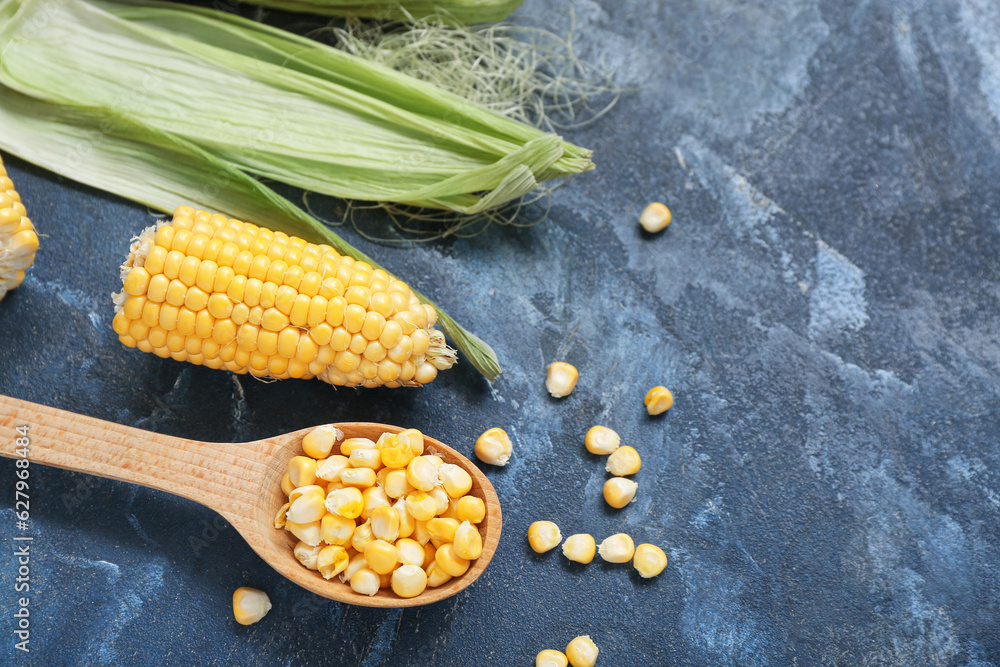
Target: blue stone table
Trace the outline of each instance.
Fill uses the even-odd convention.
[[[322,600],[278,577],[217,515],[199,505],[142,488],[38,466],[31,468],[31,653],[14,652],[15,557],[0,557],[0,663],[44,665],[530,665],[541,648],[562,648],[575,635],[590,634],[602,650],[598,665],[1000,665],[1000,156],[1000,6],[991,0],[705,0],[698,2],[576,1],[578,40],[587,58],[605,60],[628,91],[608,116],[566,138],[595,149],[598,168],[554,192],[549,218],[531,229],[493,227],[479,237],[400,248],[370,245],[349,229],[346,236],[418,287],[496,348],[506,372],[490,385],[464,362],[422,390],[337,390],[317,382],[264,383],[125,349],[111,332],[111,300],[130,237],[153,220],[146,210],[10,158],[9,169],[42,236],[42,248],[25,284],[0,303],[0,393],[174,436],[235,443],[338,420],[380,421],[419,428],[471,455],[474,439],[489,426],[504,426],[514,439],[512,464],[486,470],[504,503],[505,531],[494,561],[479,582],[449,601],[403,612],[371,610]],[[619,530],[664,547],[671,562],[659,579],[643,580],[628,566],[568,564],[558,551],[536,556],[523,538],[529,524],[542,518],[600,539]],[[581,446],[586,429],[597,422],[614,428],[644,457],[636,502],[613,511],[602,502],[603,462]],[[229,611],[232,591],[243,584],[266,590],[275,608],[256,626],[238,627]],[[551,399],[542,385],[546,365],[561,358],[582,372],[574,395]],[[13,553],[15,464],[0,459],[5,552]],[[675,221],[663,235],[647,236],[636,224],[639,211],[653,199],[670,205]],[[676,406],[659,419],[646,416],[642,396],[657,383],[673,389]],[[521,12],[565,11],[560,3],[528,0]]]

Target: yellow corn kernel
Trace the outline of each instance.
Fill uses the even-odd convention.
[[[333,491],[328,494],[325,502],[325,506],[328,512],[350,519],[355,519],[359,517],[364,507],[364,500],[361,491],[355,487],[347,487]]]
[[[448,507],[443,512],[438,515],[441,518],[445,518],[458,519],[457,510],[457,505],[458,501],[455,499],[449,499]]]
[[[474,560],[478,558],[482,555],[483,547],[483,541],[478,529],[469,522],[465,521],[459,525],[454,534],[453,541],[453,547],[456,554],[460,557],[469,560]]]
[[[368,438],[353,437],[343,440],[340,445],[340,453],[348,458],[353,450],[362,448],[367,449],[376,448],[376,443]]]
[[[364,547],[364,553],[369,568],[379,574],[387,574],[393,571],[396,567],[398,563],[398,551],[394,545],[382,539],[375,539]]]
[[[381,581],[380,576],[372,570],[366,567],[360,569],[351,576],[350,583],[352,590],[359,594],[371,596],[375,595],[379,590]]]
[[[435,560],[430,565],[426,567],[427,581],[427,586],[433,588],[439,587],[454,578],[444,570]]]
[[[667,228],[671,222],[672,218],[672,214],[668,207],[658,201],[650,204],[644,209],[639,218],[639,222],[645,231],[651,233],[657,233]]]
[[[650,578],[658,576],[666,568],[668,561],[666,554],[660,547],[648,543],[644,543],[636,546],[633,558],[633,566],[642,578]]]
[[[400,519],[397,511],[390,506],[381,506],[375,508],[370,517],[372,531],[376,538],[389,542],[394,542],[398,539]]]
[[[353,468],[367,468],[374,471],[381,467],[380,452],[377,448],[353,448],[348,458]]]
[[[349,557],[345,547],[338,545],[329,545],[322,548],[317,557],[317,569],[324,578],[329,580],[344,571],[349,563]]]
[[[349,582],[355,573],[362,569],[367,569],[367,562],[363,553],[357,553],[351,554],[349,550],[350,559],[347,568],[341,573],[340,578],[342,582]]]
[[[548,368],[546,380],[546,387],[551,396],[559,398],[567,396],[573,391],[577,383],[579,375],[577,369],[569,363],[563,362],[553,362]]]
[[[439,547],[443,544],[453,542],[455,538],[456,531],[460,524],[456,519],[433,518],[427,521],[427,529],[430,536],[431,540],[435,547]]]
[[[565,654],[559,651],[550,649],[546,649],[539,652],[536,656],[535,663],[535,667],[568,667],[568,660]]]
[[[309,457],[303,456],[295,456],[289,461],[288,468],[288,473],[291,483],[295,487],[310,485],[315,482],[317,464],[315,460]]]
[[[318,570],[317,560],[323,545],[311,546],[301,541],[296,544],[293,550],[293,554],[298,561],[306,568],[312,570]]]
[[[460,521],[468,521],[476,525],[485,519],[486,513],[485,502],[480,498],[469,495],[465,495],[457,501],[456,514],[456,518]]]
[[[596,541],[590,534],[583,533],[569,536],[565,541],[562,548],[563,554],[568,560],[584,564],[588,564],[593,561],[596,553]]]
[[[286,515],[287,520],[297,523],[310,523],[316,521],[320,521],[326,512],[324,504],[326,495],[324,488],[316,484],[304,487],[297,487],[290,498],[291,506]],[[296,492],[300,492],[295,498]]]
[[[20,196],[15,190],[0,158],[0,299],[3,299],[7,292],[19,286],[25,278],[25,271],[33,264],[39,245],[38,237],[22,203]],[[138,292],[142,282],[148,282],[142,274],[136,274],[135,269],[127,276],[132,279],[131,289]],[[119,301],[123,302],[126,292],[124,291]]]
[[[528,539],[530,547],[537,553],[545,553],[558,546],[562,539],[561,533],[559,528],[554,522],[548,521],[536,521],[529,526],[528,533]]]
[[[383,471],[387,471],[383,484],[383,487],[388,497],[395,499],[403,497],[414,491],[414,487],[410,484],[406,478],[406,471],[401,469],[394,469],[384,468]]]
[[[616,476],[625,476],[635,474],[641,469],[641,459],[637,451],[633,448],[627,445],[621,447],[609,456],[606,465],[606,471]]]
[[[346,468],[340,472],[340,481],[347,486],[351,486],[360,489],[365,489],[374,486],[376,482],[376,472],[370,468]]]
[[[638,485],[635,481],[622,477],[613,477],[605,482],[603,490],[603,495],[608,505],[614,508],[619,509],[623,508],[630,503],[634,501]]]
[[[274,526],[277,530],[285,527],[287,515],[287,511],[290,507],[292,503],[288,502],[281,507],[275,517],[274,522]]]
[[[373,486],[362,490],[364,505],[361,516],[363,520],[369,519],[374,511],[382,506],[387,508],[391,506],[389,499],[382,488],[377,486]]]
[[[428,494],[436,501],[436,515],[439,516],[447,511],[451,500],[441,484],[433,488]]]
[[[290,475],[287,473],[282,477],[281,484],[281,489],[284,494],[288,497],[294,491],[295,487],[291,481]]]
[[[318,520],[314,522],[300,524],[286,519],[285,528],[301,541],[311,546],[317,546],[321,543],[320,530],[321,522]]]
[[[427,521],[414,520],[414,529],[412,534],[412,538],[421,544],[427,546],[430,542],[430,536],[426,526]]]
[[[569,662],[572,667],[594,667],[598,657],[599,649],[590,637],[585,635],[577,637],[570,641],[566,648],[565,653]]]
[[[477,457],[485,463],[500,466],[506,466],[512,454],[512,443],[510,437],[503,429],[496,427],[487,430],[476,441],[474,450]]]
[[[416,525],[416,521],[407,510],[405,497],[401,497],[394,503],[393,508],[399,516],[400,521],[399,528],[399,538],[408,538],[413,535]]]
[[[450,464],[442,464],[438,470],[438,476],[442,485],[450,498],[460,498],[465,495],[471,490],[473,482],[470,474],[458,465]]]
[[[317,478],[327,482],[339,481],[341,473],[350,467],[350,463],[347,457],[340,455],[333,455],[318,462],[316,473]]]
[[[406,508],[407,512],[417,521],[428,521],[437,515],[437,503],[433,497],[422,491],[416,491],[405,496]]]
[[[426,556],[424,548],[416,541],[408,538],[401,538],[396,541],[394,545],[398,553],[399,562],[405,565],[416,565],[422,567],[424,563]]]
[[[242,625],[251,625],[261,620],[270,610],[272,606],[268,596],[262,591],[247,587],[240,587],[234,592],[232,606],[235,620]]]
[[[599,545],[598,552],[603,560],[612,563],[625,563],[632,559],[635,549],[633,540],[629,535],[622,533],[618,533],[607,538]]]
[[[468,570],[470,563],[468,559],[463,558],[456,553],[452,544],[448,543],[438,547],[435,557],[436,563],[447,573],[453,577],[462,575]]]
[[[406,479],[414,488],[420,491],[429,492],[439,483],[438,474],[438,469],[427,457],[421,456],[415,456],[406,467]]]
[[[653,416],[662,414],[671,408],[673,404],[673,398],[672,394],[666,387],[660,386],[656,386],[647,393],[644,400],[649,415]]]
[[[597,425],[590,428],[585,437],[585,447],[591,453],[597,455],[610,455],[620,447],[620,436],[613,430],[604,426]]]
[[[357,551],[363,553],[368,544],[372,543],[376,539],[372,531],[370,521],[367,521],[357,526],[351,538],[351,547]]]
[[[422,567],[426,570],[434,563],[437,549],[434,545],[429,542],[422,546],[424,553],[424,561],[423,559]]]
[[[356,528],[356,520],[328,513],[321,518],[320,533],[322,541],[330,545],[348,545]]]
[[[417,565],[411,564],[404,564],[392,572],[391,585],[393,592],[398,596],[402,598],[411,598],[421,594],[427,587],[428,583],[428,579],[427,575],[422,568]]]

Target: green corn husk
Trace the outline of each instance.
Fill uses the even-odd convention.
[[[436,0],[429,2],[417,0],[371,0],[367,2],[352,2],[345,0],[246,0],[250,3],[288,11],[305,12],[333,16],[373,18],[384,20],[394,20],[421,19],[429,16],[453,18],[456,22],[475,23],[500,21],[510,15],[524,0]]]
[[[342,198],[437,208],[472,214],[492,209],[535,190],[539,182],[592,169],[589,152],[551,135],[478,107],[433,86],[302,37],[222,12],[155,1],[116,2],[69,0],[51,4],[40,0],[5,0],[0,5],[0,83],[36,99],[58,105],[84,107],[126,118],[186,140],[240,170],[312,191]]]
[[[379,267],[376,262],[264,184],[188,142],[129,119],[93,109],[61,107],[44,104],[0,85],[0,149],[68,178],[169,213],[181,205],[190,205],[269,227],[317,243],[327,243],[343,254]],[[490,346],[458,324],[438,306],[416,291],[419,297],[437,310],[439,325],[470,362],[489,380],[494,380],[502,372],[495,353]]]

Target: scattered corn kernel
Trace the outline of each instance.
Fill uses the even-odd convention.
[[[650,578],[658,576],[666,568],[668,560],[664,551],[659,547],[648,543],[644,543],[636,547],[633,559],[633,565],[642,578]]]
[[[634,554],[635,549],[633,540],[629,535],[622,533],[618,533],[607,538],[598,546],[598,551],[602,559],[611,563],[624,563],[630,561]]]
[[[634,501],[638,485],[635,481],[622,477],[613,477],[605,482],[603,490],[603,495],[608,505],[619,510]]]
[[[535,663],[535,667],[568,667],[568,660],[565,654],[559,651],[550,649],[546,649],[539,652],[536,656]]]
[[[474,524],[482,522],[485,517],[486,511],[484,500],[474,496],[466,495],[458,500],[456,508],[456,518],[460,521],[468,521]]]
[[[607,427],[599,425],[595,425],[589,429],[585,437],[585,447],[591,453],[597,455],[609,455],[619,448],[620,444],[620,436],[613,430]]]
[[[563,544],[562,550],[565,557],[572,561],[584,564],[588,564],[593,561],[596,551],[596,541],[590,534],[583,533],[581,534],[574,534],[567,538]]]
[[[637,451],[633,448],[627,445],[619,448],[607,458],[606,471],[616,476],[625,476],[637,473],[641,468],[641,459]]]
[[[546,380],[546,387],[551,396],[559,398],[567,396],[574,390],[578,380],[579,374],[576,368],[571,364],[564,362],[553,362],[548,368]]]
[[[233,593],[233,613],[236,621],[242,625],[251,625],[261,620],[270,610],[272,606],[267,594],[257,589],[246,587],[240,587]]]
[[[393,592],[398,596],[404,598],[411,598],[420,594],[427,588],[428,582],[428,576],[421,567],[411,564],[406,564],[401,566],[392,572],[391,585]]]
[[[651,389],[646,395],[644,401],[646,407],[649,415],[659,415],[665,412],[671,408],[673,404],[673,397],[671,392],[666,387],[658,386]]]
[[[455,553],[460,557],[469,560],[474,560],[482,556],[483,546],[482,538],[477,528],[466,520],[459,525],[454,534],[453,545]]]
[[[665,229],[671,223],[672,215],[668,207],[659,202],[655,202],[648,205],[641,214],[639,220],[641,226],[649,233],[656,233]]]
[[[528,533],[528,539],[530,547],[537,553],[544,553],[558,546],[562,539],[561,533],[559,527],[554,523],[550,521],[536,521],[529,526]]]
[[[512,442],[507,433],[501,428],[496,427],[487,430],[476,441],[474,450],[477,457],[485,463],[500,466],[506,466],[512,454]]]
[[[315,459],[324,459],[329,456],[335,444],[343,438],[343,433],[339,429],[332,425],[322,425],[309,432],[303,439],[302,446],[306,455]]]
[[[585,635],[577,637],[570,641],[566,649],[565,653],[569,662],[572,667],[594,667],[599,653],[599,649],[590,637]]]

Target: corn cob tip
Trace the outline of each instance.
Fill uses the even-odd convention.
[[[123,291],[113,296],[116,314],[112,325],[124,345],[166,357],[262,378],[317,378],[337,386],[423,386],[456,362],[456,354],[434,326],[438,316],[432,307],[422,303],[409,287],[382,270],[340,255],[330,246],[310,244],[301,239],[219,215],[180,206],[170,222],[159,222],[132,239],[129,255],[121,267]]]
[[[18,193],[17,193],[0,157],[0,301],[11,290],[19,286],[25,278],[25,271],[33,264],[39,245],[38,237]]]

